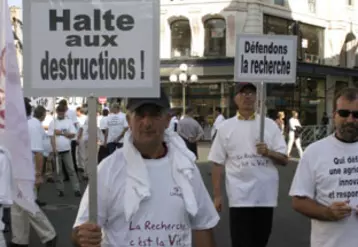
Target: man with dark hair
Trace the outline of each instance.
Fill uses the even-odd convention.
[[[312,223],[311,232],[311,247],[347,247],[356,246],[358,241],[358,236],[356,230],[358,219],[358,196],[357,198],[358,185],[354,183],[357,173],[358,157],[357,153],[358,149],[358,88],[345,88],[336,95],[333,107],[333,119],[335,127],[335,133],[312,144],[305,150],[296,171],[292,184],[290,192],[293,208],[298,212],[310,218]]]
[[[49,124],[48,134],[51,139],[51,144],[54,156],[58,158],[58,173],[59,174],[55,173],[56,181],[56,187],[58,191],[58,196],[63,198],[64,194],[64,189],[62,167],[61,163],[66,167],[76,198],[81,196],[78,178],[74,168],[73,162],[72,162],[70,150],[71,150],[71,139],[76,135],[76,131],[72,121],[65,117],[66,112],[67,108],[63,105],[59,105],[56,109],[57,117]]]
[[[42,243],[49,247],[55,247],[57,240],[56,233],[54,228],[42,210],[39,207],[36,214],[29,213],[18,204],[14,203],[11,208],[11,220],[12,238],[10,247],[27,247],[29,244],[30,224],[32,226],[40,238]],[[43,182],[42,173],[43,160],[44,144],[43,140],[45,132],[41,124],[45,116],[46,110],[41,106],[37,107],[34,112],[35,117],[31,117],[31,104],[25,100],[25,107],[28,120],[28,125],[31,149],[33,156],[33,161],[35,165],[35,187],[38,189]]]
[[[62,106],[66,109],[65,112],[65,116],[66,118],[71,120],[74,126],[75,130],[75,133],[76,135],[79,129],[79,124],[77,116],[76,111],[69,109],[67,101],[65,99],[61,99],[63,100],[59,101],[59,107],[60,105]],[[77,140],[75,135],[74,137],[71,141],[71,150],[72,160],[76,174],[78,171],[77,161],[76,157],[77,145]],[[67,180],[68,179],[66,175],[65,180]],[[67,169],[66,172],[68,173]]]
[[[41,124],[43,122],[46,116],[46,109],[42,106],[38,106],[34,109],[33,114],[33,120],[30,120],[29,124],[36,126],[36,129],[38,126],[38,120]],[[41,171],[42,172],[41,177],[42,180],[45,170],[45,158],[42,151],[41,155],[42,157],[42,165],[43,167]],[[36,201],[39,206],[45,206],[46,204],[47,203],[40,201],[38,198]],[[43,131],[39,130],[37,130],[42,132],[42,138],[43,142],[45,137],[46,137],[46,134],[43,128],[42,127]],[[39,195],[40,188],[40,184],[37,188],[37,192]]]
[[[279,180],[279,175],[277,165],[286,165],[288,161],[286,154],[286,144],[282,135],[276,123],[271,119],[264,117],[265,127],[264,131],[265,135],[263,142],[260,142],[259,135],[260,131],[259,124],[261,116],[257,114],[256,107],[256,86],[251,83],[238,83],[236,86],[236,91],[234,100],[238,110],[237,115],[227,120],[220,124],[210,150],[208,159],[214,163],[212,170],[212,176],[214,195],[214,204],[218,211],[221,211],[223,202],[221,189],[222,181],[222,173],[225,169],[226,189],[229,203],[230,225],[231,239],[232,247],[263,247],[267,246],[271,234],[273,219],[274,209],[277,205]]]

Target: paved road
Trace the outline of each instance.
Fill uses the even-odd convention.
[[[269,247],[279,247],[283,246],[298,247],[309,247],[309,221],[296,213],[291,209],[288,193],[289,188],[296,165],[293,161],[288,167],[279,169],[281,178],[280,187],[279,207],[276,210],[274,220],[274,226],[272,235],[270,240]],[[70,236],[71,228],[76,214],[77,206],[80,200],[73,196],[68,184],[66,186],[67,195],[62,199],[56,196],[55,189],[53,184],[47,184],[40,194],[40,198],[47,201],[49,205],[45,207],[45,211],[54,225],[59,235],[59,247],[71,246],[70,241]],[[223,247],[231,247],[229,241],[228,219],[227,208],[221,215],[221,221],[215,232],[218,246]],[[206,162],[200,164],[200,170],[209,190],[211,191],[210,179],[211,181],[210,170],[211,166]],[[39,242],[37,236],[32,231],[31,238],[31,247],[38,247],[42,246]]]

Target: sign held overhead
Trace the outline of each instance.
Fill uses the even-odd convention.
[[[36,0],[26,0],[24,4],[24,42],[26,46],[24,50],[24,85],[25,93],[34,96],[81,96],[134,97],[156,97],[159,93],[160,82],[159,33],[160,17],[158,0],[143,1],[139,0],[109,1],[103,1],[96,3],[77,0],[48,1]]]
[[[297,55],[297,36],[269,35],[240,34],[237,38],[235,65],[235,81],[260,82],[283,83],[295,83],[296,79]]]

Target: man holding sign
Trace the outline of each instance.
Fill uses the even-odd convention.
[[[214,247],[213,233],[211,229],[218,223],[219,219],[195,162],[196,158],[186,147],[184,141],[174,132],[167,129],[170,120],[169,107],[169,100],[162,91],[160,98],[143,98],[129,99],[127,107],[129,113],[127,117],[129,128],[125,135],[123,148],[118,149],[110,156],[101,162],[98,171],[98,225],[89,223],[89,202],[87,189],[82,199],[74,227],[73,238],[77,246],[170,246],[175,247],[192,246],[192,229],[196,247]],[[104,234],[102,239],[101,229]]]
[[[270,119],[265,117],[264,142],[260,142],[258,134],[260,133],[259,125],[260,116],[256,114],[256,85],[249,83],[237,83],[236,90],[235,102],[238,108],[237,116],[227,120],[220,124],[211,148],[208,159],[214,163],[212,174],[214,193],[214,202],[217,210],[221,211],[222,207],[221,184],[222,171],[225,167],[226,177],[226,187],[229,201],[230,215],[230,224],[232,243],[232,247],[265,247],[269,239],[271,232],[273,216],[273,209],[277,206],[278,188],[278,172],[275,165],[286,165],[288,161],[286,154],[286,144],[282,135],[276,123]]]

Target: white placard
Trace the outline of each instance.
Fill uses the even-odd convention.
[[[158,97],[160,84],[159,28],[160,23],[159,0],[112,0],[101,1],[61,0],[27,0],[23,2],[24,12],[23,25],[24,31],[24,90],[26,95],[33,96],[76,96],[139,97]]]
[[[269,35],[238,34],[237,39],[235,65],[235,81],[246,82],[258,82],[283,83],[295,83],[296,79],[297,55],[297,36]]]

